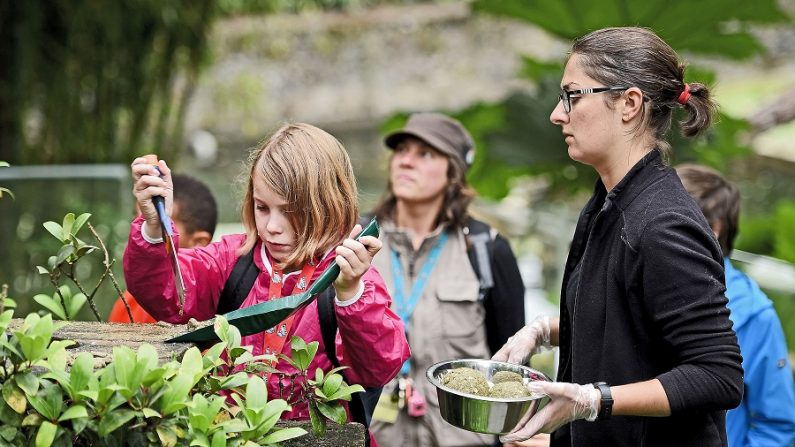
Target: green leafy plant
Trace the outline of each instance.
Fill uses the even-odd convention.
[[[348,418],[340,400],[350,400],[353,392],[364,391],[360,385],[346,385],[338,367],[325,374],[319,367],[310,378],[309,369],[318,348],[318,342],[307,343],[297,336],[291,339],[291,356],[253,355],[250,346],[241,346],[241,332],[222,317],[216,317],[212,327],[220,341],[202,353],[195,347],[188,349],[181,359],[160,364],[154,347],[145,343],[136,351],[124,346],[114,347],[108,363],[85,351],[74,356],[68,350],[75,342],[53,339],[53,333],[66,322],[53,321],[53,317],[70,320],[89,299],[83,290],[75,295],[66,285],[57,285],[62,275],[70,278],[76,264],[97,248],[83,242],[75,236],[81,227],[88,224],[88,213],[77,217],[69,213],[61,224],[46,222],[44,227],[63,243],[57,254],[49,259],[48,268],[37,267],[49,275],[57,290],[52,296],[38,295],[33,298],[48,311],[41,315],[31,312],[22,323],[12,324],[14,301],[7,296],[7,285],[0,288],[0,414],[0,446],[134,446],[143,445],[220,447],[271,446],[307,434],[303,428],[277,426],[280,417],[298,403],[309,405],[312,430],[322,437],[328,420],[343,424]],[[279,396],[269,397],[266,382],[260,375],[278,374],[280,384],[291,383],[289,387],[279,389]],[[284,359],[296,371],[282,372],[271,365],[278,359]]]
[[[229,364],[222,354],[237,353],[236,362],[245,369],[258,359],[250,355],[250,348],[239,346],[240,334],[221,317],[216,323],[215,330],[226,330],[223,341],[210,348],[204,355],[195,347],[189,349],[181,360],[159,364],[155,348],[144,343],[137,351],[121,346],[113,349],[112,361],[106,367],[95,369],[93,354],[82,352],[70,361],[67,350],[74,342],[53,339],[53,333],[61,323],[54,322],[51,315],[28,314],[21,326],[9,331],[13,310],[9,309],[0,313],[0,384],[3,398],[0,402],[0,447],[30,445],[39,447],[72,445],[77,446],[101,445],[118,446],[148,445],[208,447],[258,445],[269,446],[304,435],[306,431],[297,427],[284,428],[275,426],[283,412],[292,408],[284,399],[268,399],[266,385],[262,378],[241,371],[226,375],[222,367]],[[7,297],[4,301],[6,308],[14,305]]]
[[[281,357],[296,369],[298,373],[291,375],[294,383],[298,377],[301,390],[298,400],[304,400],[308,402],[312,429],[316,435],[321,436],[325,433],[328,419],[340,425],[346,423],[347,415],[341,401],[350,401],[354,393],[364,391],[363,387],[357,384],[349,385],[345,383],[341,371],[347,367],[337,367],[325,373],[319,367],[315,371],[314,378],[310,378],[308,369],[317,351],[319,343],[315,341],[307,343],[299,337],[291,337],[291,348],[292,358],[280,354]]]
[[[103,321],[97,309],[93,298],[106,278],[110,278],[118,295],[123,298],[123,294],[112,272],[112,267],[116,259],[110,259],[108,252],[99,236],[89,222],[90,214],[84,213],[77,217],[72,213],[67,213],[61,224],[49,220],[43,224],[46,230],[62,244],[56,255],[50,256],[46,266],[37,266],[38,272],[49,276],[50,283],[55,287],[54,295],[39,294],[34,296],[34,300],[58,317],[64,320],[73,320],[87,301],[97,321]],[[76,265],[81,259],[100,248],[104,254],[104,271],[93,290],[89,292],[77,279],[75,273]],[[88,227],[93,236],[99,242],[99,247],[87,244],[77,237],[78,233],[84,226]],[[78,288],[79,292],[74,294],[68,285],[61,285],[61,281],[65,276]]]

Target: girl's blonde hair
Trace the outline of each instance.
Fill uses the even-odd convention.
[[[328,133],[314,126],[303,123],[283,125],[257,148],[250,153],[248,161],[248,183],[241,210],[242,221],[247,234],[246,241],[239,251],[242,255],[251,250],[259,239],[254,214],[253,183],[256,174],[273,191],[287,202],[285,209],[288,219],[295,233],[295,249],[282,263],[281,268],[299,266],[324,253],[330,248],[339,244],[348,236],[358,219],[358,206],[356,182],[348,154],[339,141]]]

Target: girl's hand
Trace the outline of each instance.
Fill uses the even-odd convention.
[[[369,268],[373,258],[377,252],[381,249],[382,245],[380,240],[371,236],[364,236],[358,241],[352,239],[362,231],[362,226],[357,224],[350,234],[350,238],[343,241],[342,245],[336,247],[336,256],[335,260],[340,269],[340,274],[334,283],[337,297],[340,301],[346,301],[356,296],[360,286],[360,279]]]
[[[159,160],[157,169],[147,162],[146,158],[140,157],[134,160],[131,165],[131,171],[134,185],[133,193],[136,198],[138,207],[146,221],[145,226],[146,235],[154,239],[162,237],[161,223],[151,197],[160,196],[165,198],[165,208],[168,215],[172,215],[173,193],[173,185],[171,177],[171,172],[164,160]]]

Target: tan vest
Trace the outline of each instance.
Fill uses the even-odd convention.
[[[495,436],[481,435],[454,427],[440,417],[436,388],[427,381],[425,374],[428,367],[443,360],[467,358],[489,358],[485,326],[485,309],[478,299],[479,283],[468,257],[464,235],[460,230],[450,234],[428,279],[426,285],[407,325],[408,338],[412,353],[410,375],[416,388],[425,396],[427,403],[425,415],[421,417],[411,417],[403,410],[394,424],[374,421],[371,428],[380,447],[403,446],[469,446],[492,445]],[[395,228],[393,224],[387,222],[382,225],[381,240],[385,244],[372,262],[382,275],[393,298],[393,309],[395,309],[394,283],[391,250],[397,250],[402,266],[405,293],[409,294],[414,281],[441,232],[440,227],[424,240],[419,250],[414,252],[409,234]],[[383,388],[385,393],[391,392],[396,385],[396,379]],[[414,278],[409,278],[410,265],[413,261]]]

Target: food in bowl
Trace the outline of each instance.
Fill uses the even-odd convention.
[[[488,381],[484,375],[479,371],[472,368],[464,367],[460,367],[445,371],[440,377],[443,384],[455,390],[484,397],[511,398],[516,398],[527,397],[531,395],[530,391],[525,386],[521,375],[511,371],[499,371],[493,375],[492,381]]]
[[[489,390],[488,397],[505,398],[518,398],[531,396],[531,392],[527,388],[522,382],[510,381],[493,384],[495,385]]]
[[[447,370],[441,377],[443,383],[450,388],[467,393],[482,396],[488,396],[490,389],[490,385],[484,376],[478,371],[471,368],[463,367]]]
[[[496,387],[495,376],[501,371],[517,373],[522,382],[512,382],[526,389],[526,385],[533,381],[549,381],[545,374],[528,367],[504,362],[479,359],[460,359],[440,362],[427,369],[426,376],[430,383],[435,386],[438,399],[438,410],[445,421],[459,428],[479,433],[501,435],[512,432],[536,413],[541,403],[547,399],[544,395],[533,395],[511,398],[482,396],[454,389],[443,383],[443,378],[446,373],[457,368],[469,368],[475,370]]]
[[[492,378],[492,383],[497,384],[504,382],[517,382],[522,383],[523,379],[521,375],[515,372],[511,371],[497,371]]]

